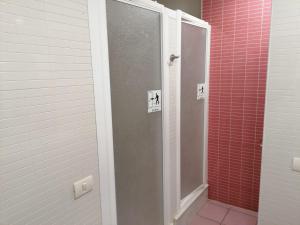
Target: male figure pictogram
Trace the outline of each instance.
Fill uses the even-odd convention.
[[[156,98],[155,96],[156,101],[156,105],[160,104],[159,103],[159,96],[156,92]]]

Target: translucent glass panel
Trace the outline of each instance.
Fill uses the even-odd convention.
[[[147,91],[161,89],[161,45],[160,14],[155,12],[112,0],[107,0],[107,7],[109,50],[112,107],[113,130],[115,165],[116,189],[118,225],[163,225],[163,169],[162,134],[162,112],[147,113]]]
[[[181,197],[182,199],[193,191],[203,183],[203,155],[204,147],[203,143],[204,139],[204,100],[197,100],[197,83],[205,83],[205,66],[206,44],[206,29],[194,26],[183,22],[182,25],[182,54],[181,77],[181,156]]]

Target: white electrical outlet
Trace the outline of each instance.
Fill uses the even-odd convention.
[[[94,183],[93,178],[94,177],[90,175],[90,176],[84,178],[78,181],[77,181],[73,184],[74,192],[74,199],[77,199],[89,192],[92,191]]]
[[[300,158],[295,158],[297,157],[293,158],[293,170],[299,172],[300,172]]]

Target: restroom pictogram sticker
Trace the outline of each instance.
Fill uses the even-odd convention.
[[[206,96],[206,84],[204,83],[198,83],[197,86],[197,100],[204,99]]]
[[[149,90],[148,93],[148,113],[151,113],[161,111],[161,100],[162,102],[161,95],[161,90]]]

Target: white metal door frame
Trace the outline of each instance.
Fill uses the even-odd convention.
[[[106,1],[102,0],[89,0],[88,3],[89,19],[90,37],[91,45],[92,63],[94,87],[97,132],[98,150],[99,171],[100,181],[100,194],[101,214],[102,225],[117,225],[116,207],[115,184],[114,161],[112,127],[111,99],[110,86],[110,77],[109,66],[108,47],[106,13]]]
[[[111,104],[109,61],[106,11],[106,0],[89,0],[89,15],[90,35],[91,45],[95,100],[97,129],[98,149],[99,170],[100,178],[100,188],[102,225],[117,225],[116,197],[115,188],[114,158],[113,143]],[[158,3],[147,0],[114,0],[157,12],[161,14],[161,70],[163,101],[162,123],[163,137],[163,177],[164,213],[167,206],[166,195],[166,167],[167,163],[165,163],[167,157],[165,149],[168,148],[167,139],[168,134],[164,128],[168,125],[167,104],[165,104],[167,97],[168,83],[165,79],[166,63],[166,53],[165,48],[166,34],[164,31],[164,7]],[[167,218],[164,214],[164,224],[169,225]]]
[[[203,28],[207,30],[206,35],[206,50],[205,77],[207,90],[207,94],[204,100],[205,113],[204,124],[204,138],[203,167],[203,184],[197,188],[191,193],[183,199],[181,199],[181,186],[180,157],[180,122],[178,122],[177,133],[177,168],[176,172],[177,182],[177,209],[178,211],[175,218],[176,219],[180,218],[181,216],[191,205],[208,187],[207,180],[207,161],[208,139],[208,114],[209,100],[208,102],[209,94],[209,77],[210,55],[211,26],[206,22],[202,20],[192,16],[179,10],[177,12],[178,15],[177,28],[179,30],[178,35],[180,35],[178,45],[178,49],[180,49],[180,56],[181,54],[181,29],[182,23],[186,23],[192,25]],[[177,101],[178,108],[177,109],[177,117],[180,121],[180,98],[178,98]],[[180,93],[178,94],[180,97],[181,87],[181,79],[177,79],[177,91]],[[179,73],[181,78],[181,68],[179,68]],[[180,65],[181,63],[181,57],[180,59]]]

